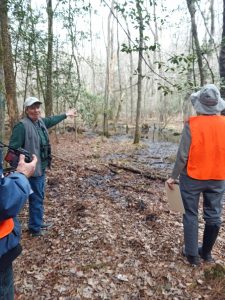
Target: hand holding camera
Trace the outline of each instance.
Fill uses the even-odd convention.
[[[23,174],[27,177],[29,178],[30,177],[34,174],[35,168],[37,163],[37,159],[36,155],[32,155],[32,161],[28,163],[27,163],[25,159],[25,155],[21,154],[20,153],[18,165],[15,171]]]
[[[29,152],[22,148],[14,149],[8,146],[7,146],[9,149],[5,157],[5,161],[9,163],[10,166],[14,169],[16,169],[18,165],[19,161],[19,158],[22,153],[25,157],[25,162],[28,163],[32,161],[32,158]]]
[[[10,166],[9,168],[5,168],[3,171],[4,174],[8,174],[11,172],[16,171],[22,173],[26,176],[29,177],[33,175],[37,162],[37,158],[35,155],[31,155],[28,151],[22,148],[15,149],[5,144],[0,141],[0,147],[4,147],[8,149],[7,153],[4,159]]]

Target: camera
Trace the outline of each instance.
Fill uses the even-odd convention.
[[[8,164],[9,162],[10,167],[8,168],[3,169],[3,174],[7,174],[11,172],[16,170],[17,167],[19,162],[19,158],[20,154],[23,154],[25,157],[25,161],[26,163],[30,163],[32,160],[32,155],[26,150],[22,148],[20,148],[16,149],[7,145],[0,141],[0,148],[8,148],[8,150],[4,159]],[[1,160],[0,163],[1,165]]]
[[[25,157],[25,162],[28,163],[32,161],[32,158],[29,152],[26,150],[22,148],[14,149],[10,147],[7,148],[9,148],[7,153],[4,159],[5,159],[5,161],[9,163],[10,166],[14,169],[16,169],[18,165],[19,159],[20,154],[23,154]]]

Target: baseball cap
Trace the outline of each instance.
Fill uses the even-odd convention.
[[[41,103],[43,102],[40,102],[38,98],[34,97],[30,97],[26,98],[26,99],[23,106],[24,106],[24,108],[28,107],[34,104],[35,103],[43,104]]]

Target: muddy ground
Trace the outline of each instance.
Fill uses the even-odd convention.
[[[23,230],[22,235],[23,254],[14,262],[16,299],[69,299],[73,300],[86,299],[132,300],[143,299],[181,299],[205,299],[216,300],[225,299],[224,267],[225,263],[225,241],[224,224],[214,250],[216,265],[201,264],[198,268],[191,267],[180,254],[183,243],[182,224],[182,215],[169,210],[164,191],[165,178],[170,173],[177,148],[177,144],[144,140],[137,146],[132,144],[132,139],[117,137],[107,139],[91,135],[82,135],[75,141],[72,133],[56,138],[52,137],[54,155],[52,169],[47,172],[47,181],[45,205],[45,220],[54,224],[43,237],[32,238],[26,230],[28,206],[24,208],[20,216]],[[200,239],[202,235],[203,222],[200,214]],[[141,174],[132,170],[142,170]]]

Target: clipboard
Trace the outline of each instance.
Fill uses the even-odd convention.
[[[185,209],[184,208],[183,203],[180,192],[179,186],[178,184],[174,184],[174,190],[172,190],[169,188],[167,183],[165,183],[165,188],[168,202],[170,210],[171,210],[182,213],[183,214],[185,213]]]

